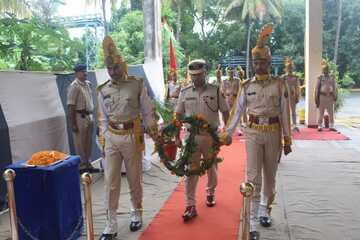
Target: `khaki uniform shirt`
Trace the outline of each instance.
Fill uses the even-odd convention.
[[[336,99],[337,93],[337,86],[336,82],[335,77],[334,75],[330,75],[326,76],[322,74],[322,75],[319,76],[316,89],[320,88],[320,93],[328,96],[331,95],[333,95]]]
[[[76,79],[71,83],[71,84],[68,89],[67,96],[67,104],[69,105],[73,105],[75,106],[75,110],[85,110],[89,112],[92,112],[94,107],[93,106],[92,94],[91,85],[89,81],[81,82],[80,80]]]
[[[231,137],[241,117],[245,112],[249,115],[253,115],[257,117],[264,118],[279,117],[282,130],[283,136],[290,137],[291,132],[290,128],[288,92],[287,87],[280,78],[274,77],[271,76],[269,80],[256,80],[255,77],[243,84],[243,85],[240,91],[240,95],[236,103],[236,107],[227,130]]]
[[[219,126],[219,115],[218,111],[225,112],[229,110],[229,109],[224,97],[217,86],[209,84],[205,84],[202,89],[196,90],[193,86],[189,86],[181,90],[176,109],[176,113],[178,113],[186,116],[190,116],[194,114],[200,114],[204,116],[209,123],[211,125],[215,127]]]
[[[288,86],[289,92],[291,99],[298,101],[300,96],[300,82],[298,77],[294,75],[283,75],[282,78],[287,84]]]
[[[108,81],[98,87],[98,91],[99,115],[100,113],[99,119],[101,122],[101,129],[104,137],[107,131],[107,125],[109,121],[115,124],[119,124],[129,122],[135,120],[140,114],[145,128],[149,128],[155,125],[153,102],[148,95],[142,80],[141,79],[130,76],[125,80],[116,82]]]
[[[228,79],[223,81],[221,85],[221,90],[225,95],[230,97],[231,96],[235,97],[237,96],[240,84],[240,79],[234,77],[232,80]]]

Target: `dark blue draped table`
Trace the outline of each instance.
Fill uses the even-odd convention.
[[[18,227],[19,235],[20,239],[29,240],[39,239],[40,240],[70,240],[79,238],[83,229],[83,224],[80,183],[80,179],[78,167],[80,160],[78,156],[71,156],[63,161],[54,165],[46,167],[28,167],[24,166],[25,161],[20,161],[6,167],[12,169],[17,173],[14,182]]]

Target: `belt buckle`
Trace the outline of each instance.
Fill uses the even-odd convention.
[[[118,126],[119,129],[123,130],[124,128],[124,124],[123,123],[119,123]]]
[[[269,124],[269,118],[259,117],[259,125],[265,125]]]

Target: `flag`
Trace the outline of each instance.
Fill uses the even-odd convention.
[[[171,74],[176,74],[177,67],[176,64],[176,59],[174,50],[171,37],[170,38],[169,48],[170,54],[170,63],[169,70]]]

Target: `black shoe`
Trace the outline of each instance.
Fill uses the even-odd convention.
[[[260,238],[260,236],[259,232],[255,231],[253,231],[249,233],[249,240],[259,240]]]
[[[207,195],[206,201],[206,205],[209,207],[211,207],[215,206],[216,202],[215,201],[215,195]]]
[[[100,237],[99,240],[115,240],[117,235],[117,233],[111,234],[107,234],[103,233]]]
[[[182,217],[183,217],[184,222],[186,222],[196,217],[197,216],[197,212],[195,206],[188,206],[185,211]]]
[[[270,227],[272,225],[272,221],[270,217],[262,216],[261,215],[259,219],[261,226],[266,227]]]
[[[139,230],[139,228],[140,230],[142,226],[142,222],[140,221],[135,221],[137,222],[133,221],[135,222],[131,222],[129,227],[130,229],[130,231],[134,232]]]
[[[332,131],[336,132],[338,131],[334,128],[330,128],[329,130]]]
[[[321,132],[322,130],[322,128],[318,128],[317,131]]]

